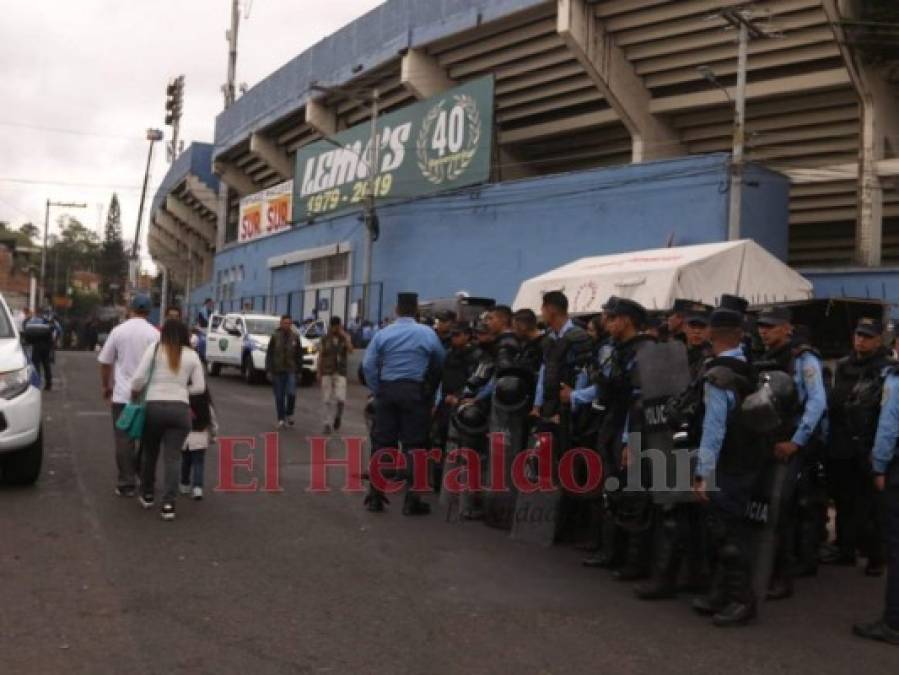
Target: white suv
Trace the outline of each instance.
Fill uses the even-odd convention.
[[[223,315],[215,314],[211,315],[206,337],[206,358],[209,375],[218,376],[223,366],[236,367],[240,369],[246,381],[252,384],[265,380],[265,356],[271,335],[278,329],[281,320],[278,316],[255,314],[232,313]],[[303,352],[302,374],[304,381],[311,381],[316,375],[319,345],[317,340],[312,340],[300,335]]]
[[[6,484],[27,485],[33,484],[39,476],[43,457],[42,420],[42,398],[40,388],[40,380],[23,349],[17,328],[4,298],[0,294],[0,474]]]

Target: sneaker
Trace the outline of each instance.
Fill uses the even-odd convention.
[[[277,429],[284,429],[286,425],[284,420],[279,420],[277,424]]]
[[[334,431],[339,431],[339,430],[341,426],[342,420],[340,416],[337,416],[334,421],[333,426]]]
[[[324,426],[323,433],[326,435],[330,435],[332,432],[332,428],[330,424],[325,424]]]
[[[191,494],[191,486],[188,484],[180,484],[179,487],[179,493],[186,496]]]
[[[290,427],[294,427],[295,425],[295,421],[293,417],[288,417],[286,421],[288,426]]]
[[[195,500],[202,500],[203,496],[203,488],[198,486],[192,488],[192,498]]]
[[[170,503],[165,503],[162,507],[160,511],[160,515],[163,520],[170,521],[175,519],[175,508],[174,504]]]
[[[132,498],[136,495],[136,491],[134,487],[116,487],[115,492],[116,496],[124,498]]]
[[[138,500],[143,509],[149,509],[153,507],[155,500],[153,495],[141,495]]]

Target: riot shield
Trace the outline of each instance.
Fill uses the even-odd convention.
[[[549,490],[538,490],[531,492],[518,492],[515,496],[515,507],[512,522],[511,539],[548,547],[555,542],[560,516],[562,493],[557,481],[557,462],[559,451],[560,436],[559,431],[561,425],[542,419],[536,426],[528,444],[528,450],[534,450],[538,456],[543,452],[544,457],[550,457],[550,474],[553,479],[553,488]],[[529,457],[525,465],[525,476],[529,482],[536,483],[539,468],[535,457]],[[551,453],[544,443],[552,443]]]
[[[484,499],[486,524],[502,529],[511,530],[515,510],[516,492],[512,479],[512,467],[515,457],[527,447],[529,422],[528,411],[530,400],[529,391],[533,389],[527,379],[513,375],[507,375],[499,380],[495,389],[492,402],[489,428],[491,441],[488,453],[488,463],[489,469],[486,473],[491,482],[491,486],[502,486],[501,490],[488,489]],[[502,477],[491,475],[495,470],[502,471]],[[495,434],[501,435],[501,441],[496,441]]]
[[[783,510],[789,507],[787,503],[792,497],[792,487],[795,483],[799,457],[793,457],[788,464],[772,459],[767,463],[760,474],[747,508],[746,517],[755,527],[752,537],[752,547],[753,562],[752,566],[753,588],[757,599],[764,599],[772,579],[779,541],[778,530]]]
[[[479,517],[483,514],[483,492],[468,489],[468,478],[476,468],[468,466],[465,457],[455,450],[473,450],[480,458],[480,473],[482,483],[489,479],[486,474],[487,434],[487,418],[485,413],[481,416],[474,415],[473,407],[479,404],[473,404],[467,408],[460,408],[451,417],[447,444],[442,463],[442,485],[440,490],[439,503],[447,521],[454,521],[461,518],[472,519]],[[447,477],[451,474],[461,478],[461,490],[449,489]],[[459,471],[464,468],[464,472]]]
[[[675,451],[674,433],[669,425],[665,409],[669,400],[683,392],[690,384],[690,373],[685,345],[679,341],[663,343],[645,343],[637,352],[637,373],[640,390],[643,421],[640,442],[644,468],[653,475],[644,477],[644,485],[651,485],[654,504],[672,504],[692,501],[690,463],[686,461],[687,451],[681,450]],[[674,490],[678,486],[684,486],[681,491]],[[638,448],[630,447],[632,453]],[[657,475],[662,470],[663,476]]]

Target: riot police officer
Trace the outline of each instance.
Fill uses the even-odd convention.
[[[756,602],[751,583],[750,533],[744,515],[764,456],[760,440],[743,420],[740,402],[755,389],[755,376],[742,351],[742,315],[731,310],[718,308],[710,318],[712,348],[716,354],[705,376],[702,433],[697,466],[694,472],[694,494],[706,507],[708,530],[716,547],[719,571],[710,596],[694,599],[693,607],[698,613],[712,616],[713,625],[722,627],[746,624],[756,617]]]
[[[826,432],[827,403],[821,359],[809,344],[794,344],[792,318],[789,308],[782,306],[772,306],[761,311],[757,320],[758,333],[767,350],[757,365],[759,370],[778,370],[789,374],[793,379],[798,393],[800,410],[787,435],[775,440],[773,448],[775,459],[788,464],[788,473],[784,487],[783,504],[778,532],[778,546],[773,579],[767,599],[777,600],[791,596],[793,591],[792,579],[795,572],[797,541],[805,564],[817,563],[820,528],[819,515],[812,501],[812,482],[816,477],[816,469]]]
[[[450,415],[461,399],[467,383],[477,367],[480,357],[480,349],[471,344],[471,328],[467,322],[455,322],[449,331],[449,347],[447,351],[440,385],[435,402],[434,429],[434,442],[441,448],[445,447]]]
[[[643,306],[632,300],[612,297],[603,308],[606,328],[614,344],[607,369],[599,370],[594,395],[602,400],[605,410],[597,441],[606,476],[618,478],[620,484],[624,476],[626,437],[630,421],[636,423],[640,417],[637,408],[640,393],[635,378],[639,348],[644,344],[653,341],[652,337],[641,332],[647,315]],[[615,578],[624,581],[648,577],[651,534],[648,530],[651,513],[650,504],[621,492],[616,491],[605,494],[609,507],[602,525],[602,550],[583,561],[584,566],[615,568]]]
[[[826,473],[828,488],[836,509],[836,546],[822,555],[822,562],[855,567],[857,550],[861,549],[867,558],[866,573],[873,576],[882,573],[883,563],[882,542],[877,509],[873,507],[874,496],[868,456],[873,443],[880,407],[884,369],[893,364],[890,352],[883,344],[883,325],[878,319],[862,317],[854,332],[852,352],[837,363],[829,411],[831,434],[827,452]]]
[[[685,337],[687,348],[687,355],[691,378],[695,380],[700,374],[707,359],[712,355],[709,343],[709,324],[712,308],[701,303],[690,303],[684,318],[685,326]]]
[[[434,329],[438,336],[445,351],[449,351],[452,334],[452,331],[457,319],[456,313],[451,310],[445,310],[435,314],[435,320]]]
[[[367,348],[363,362],[363,367],[366,383],[375,398],[375,419],[373,433],[373,451],[402,448],[405,453],[425,448],[428,436],[430,415],[434,392],[427,392],[427,384],[443,366],[445,353],[435,332],[415,320],[418,310],[417,293],[399,293],[396,307],[396,321],[376,334]],[[406,493],[403,511],[406,515],[426,514],[431,510],[410,487]],[[382,511],[385,497],[372,483],[364,504],[370,511]],[[411,457],[407,457],[409,472],[411,476]]]
[[[515,312],[513,316],[513,329],[519,342],[520,350],[518,359],[520,364],[524,366],[533,373],[535,378],[539,372],[543,357],[543,349],[544,333],[538,329],[537,315],[530,309],[522,309]]]
[[[885,610],[881,618],[872,622],[855,624],[852,631],[858,636],[899,646],[899,451],[896,446],[899,441],[899,375],[894,368],[889,368],[883,389],[883,404],[879,418],[871,460],[874,488],[880,496],[885,517],[885,528],[888,561]]]
[[[682,298],[676,298],[673,303],[672,310],[667,319],[667,330],[669,339],[674,339],[686,342],[686,315],[695,301]]]

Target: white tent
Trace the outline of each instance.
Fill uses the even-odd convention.
[[[528,308],[539,312],[543,295],[548,291],[561,290],[569,297],[571,314],[597,313],[611,295],[635,300],[650,310],[670,310],[675,298],[683,298],[715,305],[722,294],[740,295],[754,305],[785,301],[805,300],[813,297],[812,284],[806,279],[752,240],[737,241],[639,251],[581,259],[523,282],[514,301],[514,309]]]

